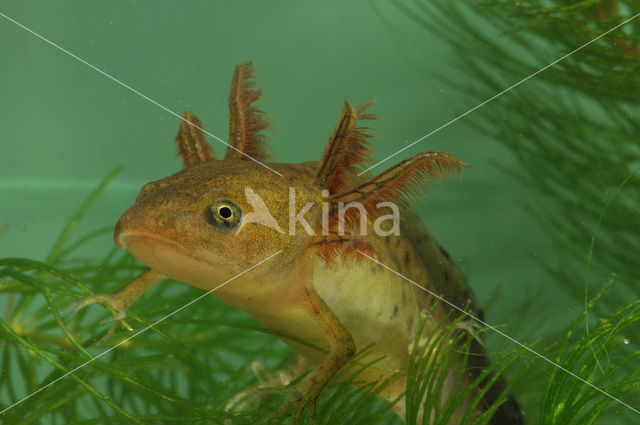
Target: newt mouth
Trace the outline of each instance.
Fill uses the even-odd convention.
[[[210,267],[216,266],[211,260],[198,255],[194,255],[193,251],[188,249],[181,244],[171,239],[152,233],[141,231],[128,231],[124,232],[120,232],[115,236],[114,240],[118,248],[128,250],[136,259],[153,268],[154,263],[160,263],[165,266],[174,262],[179,262],[178,258],[189,259],[201,264],[205,264]]]
[[[134,250],[140,247],[163,246],[175,250],[181,254],[193,257],[193,255],[188,255],[188,251],[180,244],[168,238],[151,233],[139,231],[131,231],[127,232],[122,232],[118,233],[114,240],[119,249]]]
[[[201,250],[195,249],[189,249],[185,246],[167,237],[144,231],[127,231],[116,234],[115,241],[119,248],[128,250],[136,259],[158,273],[178,281],[187,282],[191,285],[207,291],[216,285],[228,279],[235,273],[233,268],[222,259],[218,260],[215,255],[209,256]]]

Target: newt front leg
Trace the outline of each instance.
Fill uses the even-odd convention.
[[[344,326],[314,289],[305,287],[304,297],[305,307],[312,318],[327,334],[331,343],[331,347],[328,355],[315,369],[289,390],[290,398],[272,414],[265,418],[264,423],[267,423],[281,415],[291,407],[296,406],[293,416],[293,424],[297,424],[308,407],[312,423],[317,425],[317,399],[328,382],[348,361],[356,353],[356,346],[352,337]]]
[[[166,278],[165,276],[160,274],[149,268],[142,272],[142,273],[116,292],[109,294],[97,294],[83,299],[73,303],[65,308],[71,310],[68,318],[78,311],[94,303],[104,303],[118,312],[112,319],[114,322],[104,338],[112,334],[115,329],[115,321],[120,321],[123,327],[132,332],[132,328],[124,321],[127,309],[144,293],[157,283]]]

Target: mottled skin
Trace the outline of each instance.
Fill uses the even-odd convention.
[[[267,327],[295,339],[282,339],[317,367],[292,389],[290,401],[265,421],[274,418],[294,404],[294,421],[308,408],[315,421],[315,401],[329,379],[339,371],[357,350],[372,345],[372,353],[362,361],[385,356],[381,361],[358,377],[358,385],[393,376],[393,383],[381,391],[381,395],[392,401],[403,395],[410,350],[425,311],[433,310],[422,338],[428,338],[432,329],[450,309],[442,303],[433,308],[434,296],[358,252],[359,247],[366,247],[367,255],[462,308],[469,307],[474,314],[481,315],[461,273],[413,214],[406,207],[401,210],[400,234],[396,236],[379,236],[372,232],[372,221],[367,222],[369,234],[347,236],[348,242],[337,244],[319,235],[309,235],[299,223],[289,235],[289,188],[296,188],[295,207],[296,214],[310,201],[314,205],[303,215],[310,227],[319,233],[322,225],[321,204],[328,199],[321,193],[329,180],[340,189],[351,188],[368,180],[334,169],[340,166],[328,164],[326,156],[345,154],[339,143],[358,144],[358,140],[348,140],[359,112],[347,104],[340,122],[322,161],[292,164],[253,161],[230,149],[224,160],[215,160],[199,129],[199,121],[191,114],[184,115],[195,127],[182,123],[177,141],[186,167],[178,173],[143,186],[133,206],[120,218],[115,231],[116,243],[150,268],[117,293],[88,299],[76,307],[81,308],[98,299],[108,302],[122,312],[151,286],[167,276],[210,292],[230,305],[248,312]],[[258,97],[239,76],[237,68],[231,95],[240,98],[243,90],[254,94],[246,104],[232,103],[232,125],[230,141],[237,151],[254,153],[253,158],[263,158],[256,136],[242,127],[262,129],[265,125],[248,106]],[[260,196],[284,233],[259,223],[242,223],[242,219],[254,209],[245,196],[247,186]],[[371,200],[383,187],[404,190],[407,170],[406,165],[389,178],[361,190],[362,200]],[[212,218],[211,206],[223,201],[241,212],[240,222],[222,226]],[[520,414],[515,402],[508,402],[494,417],[492,424],[520,424]],[[483,348],[475,342],[472,368],[467,371],[454,370],[451,374],[465,373],[465,382],[470,382],[486,363]],[[504,385],[501,381],[485,399],[490,404]],[[401,416],[404,410],[404,403],[402,399],[393,406]],[[321,167],[331,179],[319,179]],[[246,73],[250,76],[250,65],[241,65]],[[322,250],[333,244],[335,252]],[[296,338],[316,347],[296,342]],[[353,200],[352,195],[337,199]],[[410,167],[426,166],[417,162]]]

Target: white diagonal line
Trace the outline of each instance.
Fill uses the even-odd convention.
[[[127,338],[110,348],[90,359],[51,382],[0,411],[0,416],[17,405],[37,394],[61,380],[108,353],[114,349],[132,339],[182,310],[191,305],[225,285],[258,266],[264,263],[282,252],[282,250],[280,250],[231,278],[205,293],[201,295],[167,315],[138,331],[131,336]]]
[[[528,76],[491,97],[460,115],[423,136],[389,156],[371,166],[358,174],[357,175],[359,176],[388,160],[432,135],[490,102],[530,79],[546,70],[587,46],[638,17],[640,13],[638,13],[624,21],[593,39],[582,45]]]
[[[175,116],[181,120],[196,128],[218,141],[235,150],[248,158],[282,177],[283,175],[277,171],[256,159],[236,148],[230,145],[225,141],[213,134],[196,125],[173,111],[135,89],[104,71],[82,59],[74,54],[29,28],[19,22],[0,12],[0,16],[1,16],[44,41],[54,47],[70,56],[94,70],[118,84],[122,86],[167,112]]]
[[[599,392],[624,406],[640,415],[640,410],[633,407],[579,376],[574,373],[520,342],[503,332],[471,314],[435,293],[425,288],[409,278],[389,267],[372,257],[358,249],[357,250],[359,253],[421,289],[443,302],[486,327],[498,333],[502,336],[526,350],[543,360],[547,362],[578,380],[591,387]]]

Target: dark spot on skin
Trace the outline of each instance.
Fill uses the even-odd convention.
[[[396,317],[398,313],[398,309],[399,309],[397,304],[393,306],[395,307],[394,308],[393,313],[391,317],[391,318],[395,318]]]
[[[448,279],[448,273],[446,269],[445,269],[443,273],[443,278],[446,282]]]
[[[402,291],[402,300],[403,304],[406,304],[407,300],[406,299],[406,290],[404,291]]]
[[[377,273],[377,269],[376,264],[372,264],[370,267],[370,273],[373,274]]]
[[[404,254],[404,263],[405,267],[408,267],[410,258],[409,252],[407,249]]]
[[[438,245],[438,247],[440,250],[443,256],[448,259],[451,260],[451,258],[447,251],[441,246]]]

